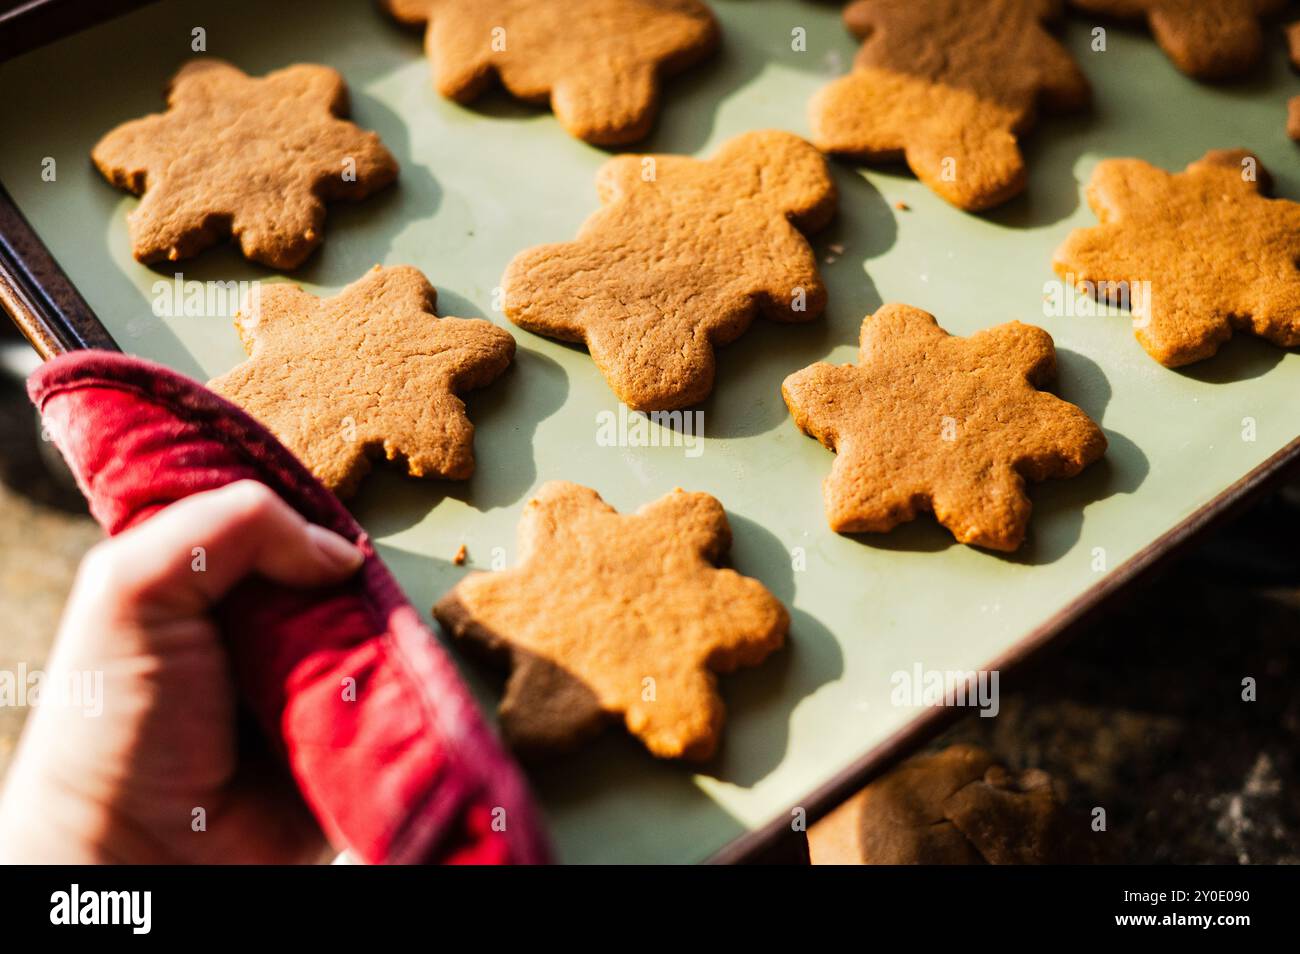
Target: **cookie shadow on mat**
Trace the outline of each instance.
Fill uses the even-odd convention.
[[[354,90],[352,114],[356,121],[377,132],[400,166],[399,178],[393,185],[359,202],[330,203],[328,210],[324,243],[296,274],[305,280],[320,284],[341,285],[353,281],[377,263],[386,263],[394,241],[411,223],[432,217],[441,205],[442,189],[427,167],[412,152],[406,121],[377,100]],[[436,263],[425,274],[439,290],[438,314],[457,314],[446,309]],[[407,263],[423,269],[427,266],[422,260]]]
[[[818,361],[826,360],[831,349],[843,345],[856,347],[864,317],[874,313],[883,303],[867,267],[871,261],[886,253],[894,244],[898,230],[894,213],[877,188],[857,172],[830,165],[840,194],[839,210],[829,226],[809,238],[829,299],[822,316],[806,324],[790,324],[758,318],[739,340],[716,349],[717,366],[714,390],[699,407],[704,414],[706,436],[721,438],[750,437],[765,434],[789,419],[780,387],[787,376]]]
[[[1296,353],[1296,349],[1285,349],[1255,336],[1243,333],[1237,333],[1213,356],[1203,361],[1173,370],[1182,375],[1205,384],[1227,384],[1261,377],[1279,364],[1288,353]]]
[[[995,555],[1010,562],[1032,565],[1045,565],[1056,562],[1072,550],[1085,534],[1085,507],[1117,494],[1132,494],[1140,487],[1150,471],[1150,462],[1141,448],[1123,434],[1103,426],[1108,445],[1105,456],[1072,478],[1053,480],[1031,485],[1029,491],[1034,507],[1026,540],[1018,552]],[[1112,391],[1104,371],[1097,363],[1079,352],[1057,348],[1058,382],[1052,392],[1076,405],[1101,425]]]
[[[843,675],[843,654],[836,636],[813,615],[794,605],[797,587],[789,547],[767,529],[750,519],[728,512],[728,518],[734,535],[729,565],[741,573],[758,579],[789,609],[791,621],[786,645],[758,666],[719,677],[719,686],[728,714],[721,747],[714,759],[697,767],[699,773],[740,787],[751,787],[778,767],[789,746],[789,723],[794,710],[802,700]]]
[[[729,34],[724,25],[721,41],[713,54],[682,73],[661,81],[660,108],[650,135],[643,141],[624,147],[637,152],[694,154],[706,148],[714,138],[720,108],[732,95],[756,79],[766,66],[766,61],[754,47]]]
[[[1090,135],[1096,123],[1095,106],[1092,111],[1071,115],[1042,117],[1035,129],[1018,139],[1028,172],[1028,184],[1024,191],[1007,202],[980,214],[990,223],[1009,229],[1023,230],[1049,226],[1070,218],[1079,208],[1081,193],[1073,171],[1080,158],[1090,147]]]

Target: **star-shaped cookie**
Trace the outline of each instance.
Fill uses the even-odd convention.
[[[1152,357],[1167,367],[1178,367],[1213,356],[1235,330],[1256,334],[1284,347],[1300,346],[1300,203],[1265,197],[1270,177],[1255,157],[1244,150],[1218,150],[1173,175],[1138,159],[1107,160],[1097,165],[1087,189],[1088,201],[1102,224],[1074,231],[1055,254],[1054,269],[1071,284],[1080,285],[1099,299],[1130,304],[1137,339]]]
[[[516,350],[511,334],[485,320],[435,316],[436,291],[419,271],[407,266],[377,267],[332,298],[318,298],[287,282],[267,285],[241,310],[236,323],[250,358],[208,386],[238,404],[269,428],[327,486],[342,497],[354,492],[375,457],[404,461],[410,476],[465,480],[474,471],[473,427],[457,394],[488,385],[507,368]]]
[[[919,179],[947,201],[964,210],[977,211],[1001,204],[1024,190],[1027,170],[1016,137],[1034,125],[1037,111],[1062,112],[1085,108],[1090,100],[1090,85],[1070,55],[1043,25],[1061,14],[1061,0],[857,0],[844,10],[847,28],[864,40],[851,72],[823,88],[809,103],[814,141],[822,150],[872,163],[904,160]]]
[[[1144,18],[1160,47],[1180,71],[1198,79],[1217,80],[1241,75],[1257,63],[1264,49],[1261,18],[1277,13],[1285,6],[1287,0],[1068,0],[1073,7],[1084,12],[1135,20]]]
[[[613,391],[631,408],[647,411],[677,410],[702,401],[714,387],[714,348],[740,337],[757,312],[777,321],[804,322],[817,317],[825,307],[826,291],[805,234],[823,227],[835,212],[836,188],[823,157],[809,144],[788,132],[751,132],[728,140],[711,160],[703,161],[677,156],[622,156],[605,163],[596,179],[603,207],[583,224],[575,241],[531,248],[512,260],[502,281],[506,315],[518,326],[542,335],[585,344]]]
[[[349,94],[338,72],[321,65],[295,65],[255,79],[221,60],[206,58],[189,62],[171,79],[166,112],[127,122],[105,135],[92,150],[93,163],[112,184],[144,197],[128,218],[134,256],[143,263],[188,258],[232,235],[246,257],[279,269],[297,268],[321,242],[327,201],[361,199],[396,180],[398,165],[377,136],[346,120]]]
[[[927,510],[961,542],[1002,551],[1015,551],[1024,539],[1031,508],[1024,482],[1073,476],[1105,453],[1106,439],[1098,426],[1079,408],[1039,389],[1055,379],[1056,363],[1052,338],[1042,329],[1012,321],[965,338],[948,335],[927,312],[903,304],[889,304],[863,322],[859,364],[838,366],[819,362],[792,375],[783,384],[783,396],[798,427],[838,454],[823,491],[830,528],[838,532],[885,532]]]
[[[571,135],[594,144],[610,146],[631,143],[648,135],[656,115],[662,80],[701,61],[718,46],[719,28],[709,8],[696,0],[383,0],[395,19],[414,26],[427,24],[426,48],[433,65],[435,87],[444,96],[464,104],[480,96],[495,75],[511,95],[532,103],[549,103],[556,117]]]
[[[757,664],[783,644],[789,621],[786,609],[761,583],[716,565],[730,548],[730,531],[723,507],[710,495],[677,490],[629,515],[618,514],[592,490],[565,481],[546,483],[527,505],[518,529],[518,565],[511,569],[467,576],[433,608],[437,619],[453,636],[507,660],[512,670],[499,711],[504,734],[515,748],[532,755],[568,748],[615,717],[657,757],[705,760],[715,752],[725,715],[714,675]]]

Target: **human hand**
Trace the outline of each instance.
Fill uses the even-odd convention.
[[[319,861],[327,845],[282,766],[238,750],[237,699],[227,651],[208,609],[245,577],[256,574],[289,586],[312,587],[338,583],[359,569],[364,555],[349,541],[306,520],[261,483],[242,481],[177,502],[138,526],[94,547],[80,567],[42,683],[53,688],[93,676],[99,685],[100,715],[64,704],[42,703],[33,708],[0,799],[0,861],[23,863],[285,863]]]

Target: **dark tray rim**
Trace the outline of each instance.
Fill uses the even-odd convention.
[[[1213,529],[1226,523],[1300,469],[1299,437],[1151,543],[1040,625],[989,666],[1006,676],[1027,666],[1084,629],[1113,602],[1137,589],[1162,568],[1188,552]],[[0,183],[0,303],[43,359],[83,348],[121,350],[83,297]],[[30,0],[13,4],[0,0],[0,62],[147,4],[156,0]],[[964,709],[931,708],[797,803],[809,824],[918,749],[966,713]],[[804,856],[802,833],[795,831],[787,815],[735,838],[709,859],[710,863],[734,864],[793,860]]]

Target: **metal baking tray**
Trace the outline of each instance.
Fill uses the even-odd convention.
[[[1079,188],[1100,158],[1133,155],[1176,169],[1213,147],[1249,146],[1275,174],[1278,194],[1300,199],[1295,148],[1284,133],[1286,99],[1300,90],[1275,36],[1265,66],[1244,83],[1207,87],[1177,73],[1143,32],[1108,23],[1106,52],[1092,52],[1090,20],[1068,19],[1062,35],[1095,85],[1095,108],[1085,116],[1045,120],[1025,142],[1031,176],[1027,194],[980,217],[950,208],[904,172],[833,164],[841,195],[838,219],[814,239],[831,296],[825,319],[800,327],[761,322],[720,354],[716,391],[702,406],[705,440],[698,446],[603,446],[598,417],[619,407],[584,351],[519,331],[492,310],[493,292],[510,257],[531,244],[568,239],[597,204],[593,175],[610,154],[568,137],[548,112],[494,94],[467,108],[442,100],[432,89],[420,39],[357,0],[106,3],[39,0],[0,16],[0,130],[0,298],[44,356],[83,346],[118,347],[205,380],[245,357],[224,304],[158,318],[152,305],[170,282],[282,280],[224,247],[171,267],[142,267],[131,258],[124,217],[137,201],[105,184],[87,158],[96,139],[121,121],[163,108],[163,88],[202,27],[207,51],[256,74],[304,60],[336,66],[349,82],[355,121],[378,132],[403,165],[397,186],[360,204],[330,207],[325,245],[289,279],[329,294],[379,262],[417,265],[439,289],[440,314],[487,317],[510,328],[520,345],[515,368],[469,401],[480,468],[468,483],[417,482],[380,467],[353,505],[416,606],[424,611],[464,573],[512,558],[518,513],[538,483],[559,477],[592,485],[619,509],[632,509],[679,486],[714,493],[728,509],[735,535],[733,565],[762,581],[793,609],[790,646],[759,667],[721,679],[728,712],[723,751],[706,767],[656,761],[617,729],[566,759],[530,771],[564,861],[701,862],[772,858],[800,838],[791,823],[800,808],[810,820],[935,733],[957,710],[891,704],[895,672],[998,670],[1004,688],[1023,664],[1287,471],[1300,455],[1300,356],[1242,336],[1211,360],[1180,372],[1160,368],[1137,346],[1125,317],[1046,313],[1053,250],[1072,228],[1094,223]],[[1060,349],[1060,392],[1103,424],[1111,445],[1105,460],[1075,479],[1035,486],[1031,537],[1021,552],[1005,557],[961,546],[927,517],[885,536],[841,537],[826,529],[819,488],[833,458],[790,423],[778,390],[785,375],[816,360],[852,361],[861,319],[887,300],[922,306],[958,335],[1015,318],[1048,328]],[[833,5],[781,0],[713,0],[725,38],[716,58],[668,83],[657,129],[636,151],[707,155],[733,134],[771,126],[806,134],[809,96],[850,64],[855,48]],[[466,661],[462,668],[489,709],[500,691],[498,675]],[[452,563],[464,543],[469,565]]]

